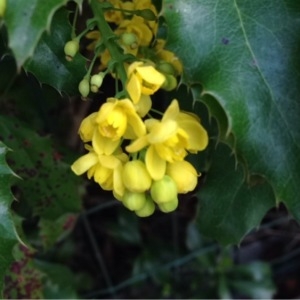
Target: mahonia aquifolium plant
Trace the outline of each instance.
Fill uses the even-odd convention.
[[[95,112],[83,119],[79,129],[79,136],[85,144],[86,153],[74,162],[71,167],[76,176],[87,172],[87,177],[98,183],[102,189],[112,191],[114,196],[129,209],[141,217],[151,216],[157,207],[163,212],[170,212],[176,210],[178,203],[178,195],[194,190],[200,175],[190,162],[184,160],[189,153],[196,153],[205,149],[208,143],[207,132],[202,126],[198,117],[191,113],[181,111],[177,99],[173,100],[159,120],[151,116],[152,106],[151,96],[160,89],[171,91],[177,87],[177,79],[182,73],[182,64],[174,53],[164,48],[165,41],[156,37],[158,30],[158,12],[150,0],[135,0],[129,1],[112,0],[106,1],[90,2],[95,15],[81,34],[72,38],[65,46],[66,59],[71,61],[78,51],[80,39],[84,36],[91,41],[86,48],[95,54],[88,70],[78,87],[83,99],[87,99],[89,94],[98,92],[105,77],[108,73],[122,82],[123,89],[110,98]],[[98,70],[96,74],[91,74],[96,64]]]

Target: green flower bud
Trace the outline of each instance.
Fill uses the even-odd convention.
[[[161,88],[167,91],[170,91],[176,88],[178,84],[177,81],[176,77],[172,75],[166,74],[165,77],[166,79],[163,84]]]
[[[124,206],[128,208],[129,210],[133,211],[142,209],[146,203],[146,198],[145,193],[129,192],[131,191],[126,190],[123,196],[122,203],[123,201]]]
[[[178,206],[178,199],[177,197],[175,198],[171,201],[163,203],[158,204],[159,208],[162,212],[167,213],[174,211]]]
[[[91,77],[90,83],[91,87],[91,91],[95,93],[99,91],[98,90],[102,84],[104,76],[105,76],[103,72],[99,72],[101,73],[96,74]]]
[[[77,53],[79,49],[79,41],[77,39],[73,39],[73,40],[67,42],[64,47],[64,51],[66,56],[66,58],[68,61],[72,61],[73,58]]]
[[[86,78],[84,78],[79,84],[78,88],[80,93],[82,96],[82,97],[86,98],[88,95],[90,91],[90,87],[89,80]]]
[[[135,14],[143,18],[148,21],[155,21],[157,20],[157,16],[155,14],[151,9],[143,9],[141,10],[137,10],[136,9]]]
[[[147,217],[153,214],[155,210],[155,205],[153,201],[150,196],[147,196],[146,198],[146,202],[144,206],[140,209],[135,211],[136,215],[140,217]]]
[[[173,65],[165,61],[164,61],[160,62],[160,63],[156,65],[156,69],[162,73],[166,75],[171,75],[175,76],[176,72],[176,71]]]
[[[144,192],[150,188],[152,180],[147,170],[145,165],[142,161],[138,160],[134,160],[126,163],[123,168],[122,179],[123,177],[123,182],[125,186],[129,191],[134,192]]]
[[[6,10],[6,2],[8,1],[4,0],[0,0],[0,17],[1,19],[4,15]]]
[[[126,32],[121,35],[121,40],[124,45],[128,46],[132,49],[136,49],[138,46],[138,41],[137,37],[134,33],[130,33]]]
[[[170,176],[166,175],[163,175],[165,176],[161,179],[153,182],[152,186],[150,191],[152,199],[158,204],[167,202],[171,201],[176,198],[177,198],[177,187],[175,182]]]

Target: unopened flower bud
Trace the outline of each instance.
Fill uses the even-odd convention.
[[[128,162],[124,165],[122,177],[123,178],[123,182],[125,186],[129,191],[136,192],[144,192],[150,188],[152,180],[147,170],[145,165],[142,161],[138,160],[134,160]]]
[[[4,15],[6,10],[6,2],[8,1],[4,0],[0,0],[0,17],[1,19]]]
[[[90,83],[91,87],[91,91],[95,93],[99,91],[98,90],[102,84],[104,76],[104,74],[105,73],[101,72],[97,74],[96,74],[91,77]]]
[[[155,210],[155,205],[153,201],[149,195],[146,198],[146,202],[144,206],[140,209],[135,211],[136,215],[140,217],[147,217],[153,214]]]
[[[156,65],[156,69],[162,73],[166,75],[171,75],[175,76],[176,72],[176,71],[173,65],[165,61],[164,61],[160,62],[160,63]]]
[[[86,98],[88,95],[90,91],[90,87],[89,80],[86,78],[84,78],[79,84],[78,88],[80,93],[82,96],[82,97]]]
[[[123,201],[124,206],[128,208],[129,210],[134,211],[142,209],[145,204],[146,204],[146,198],[145,193],[129,192],[131,191],[126,190],[123,196],[122,203]]]
[[[176,198],[177,198],[177,187],[175,182],[170,176],[166,175],[163,175],[165,176],[161,179],[153,182],[150,191],[152,199],[158,204],[167,202],[171,201]]]
[[[186,193],[194,190],[197,184],[198,180],[198,175],[196,169],[188,162],[184,160],[182,161],[177,161],[173,163],[168,163],[167,165],[166,174],[170,176],[175,182],[177,186],[178,193]]]
[[[175,76],[166,74],[165,77],[166,79],[163,84],[161,88],[167,91],[170,91],[176,88],[178,84],[177,81],[176,77]]]
[[[77,53],[79,49],[79,43],[78,39],[74,39],[72,40],[67,42],[64,47],[64,51],[66,56],[66,58],[68,61],[72,61],[73,58]]]
[[[136,49],[138,46],[138,41],[137,36],[133,33],[126,32],[122,34],[121,39],[122,43],[127,46],[128,46],[132,49]]]
[[[158,206],[161,211],[167,213],[174,211],[178,206],[178,199],[177,197],[175,198],[171,201],[163,203],[159,203]]]

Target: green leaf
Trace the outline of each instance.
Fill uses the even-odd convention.
[[[185,68],[184,79],[188,86],[199,82],[202,87],[202,99],[210,108],[210,98],[214,98],[222,107],[228,119],[228,128],[220,128],[226,132],[231,132],[235,138],[235,150],[239,157],[246,161],[250,174],[260,174],[268,180],[275,190],[276,200],[284,202],[297,219],[300,220],[300,204],[298,194],[300,183],[300,117],[300,103],[299,99],[300,89],[300,64],[299,47],[300,25],[299,19],[300,11],[300,2],[292,0],[204,0],[200,1],[192,0],[164,0],[163,14],[169,27],[168,45],[181,59]],[[216,200],[224,196],[215,192]],[[228,185],[227,190],[233,189]]]
[[[76,214],[65,214],[60,217],[56,220],[52,220],[41,218],[39,224],[39,229],[40,227],[39,234],[40,235],[44,248],[44,249],[48,249],[56,243],[67,237],[72,231],[75,225],[77,218]]]
[[[77,212],[81,209],[81,202],[77,190],[78,182],[78,178],[71,172],[69,164],[64,162],[62,153],[58,151],[53,142],[49,137],[41,137],[31,130],[27,128],[25,124],[11,117],[0,116],[0,127],[1,137],[13,151],[9,153],[8,161],[15,171],[22,179],[16,183],[18,194],[18,205],[20,205],[22,214],[29,211],[27,210],[32,210],[34,215],[39,215],[44,218],[53,220],[66,213]]]
[[[11,187],[11,181],[14,174],[12,170],[8,166],[6,162],[6,156],[8,149],[0,140],[0,267],[0,294],[2,293],[3,283],[3,279],[6,271],[12,262],[13,261],[12,250],[15,244],[19,241],[14,224],[13,223],[10,211],[10,207],[13,200],[13,196],[10,189]]]
[[[34,264],[33,258],[35,251],[22,245],[18,245],[18,246],[14,248],[13,254],[14,254],[16,260],[11,264],[9,271],[6,275],[5,282],[4,295],[6,299],[44,299],[42,281],[44,274],[35,267]]]
[[[39,260],[35,260],[35,266],[46,275],[44,282],[43,290],[45,299],[78,299],[77,294],[75,288],[76,287],[74,275],[68,268],[62,265]]]
[[[257,227],[265,214],[275,203],[273,191],[270,185],[264,181],[262,177],[252,176],[249,180],[249,185],[245,181],[245,172],[240,164],[236,165],[236,160],[229,147],[223,144],[219,144],[211,159],[212,162],[205,179],[205,184],[200,189],[198,194],[200,205],[199,214],[197,220],[200,229],[203,234],[216,239],[223,244],[239,243],[243,236],[250,231],[253,227]]]
[[[61,9],[54,15],[51,30],[51,34],[45,33],[37,46],[33,57],[26,63],[25,68],[28,71],[33,73],[41,83],[49,84],[58,90],[69,94],[78,94],[78,85],[86,73],[85,64],[85,59],[79,54],[76,55],[71,62],[67,61],[65,57],[64,48],[65,43],[71,39],[71,27],[68,20],[68,13],[65,9]]]
[[[9,46],[12,50],[16,59],[18,68],[20,68],[29,57],[33,55],[34,50],[42,34],[45,30],[49,30],[53,15],[56,10],[67,2],[67,0],[51,0],[45,1],[33,0],[29,1],[17,0],[12,1],[7,1],[7,7],[4,19],[8,30],[9,40]]]

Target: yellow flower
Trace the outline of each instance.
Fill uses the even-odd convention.
[[[182,161],[177,161],[173,163],[169,163],[167,164],[166,173],[168,175],[175,181],[177,188],[178,193],[186,193],[194,190],[197,184],[198,180],[198,176],[201,176],[197,172],[195,168],[188,162],[184,160]]]
[[[97,112],[96,112],[94,113],[93,113],[82,120],[79,130],[79,134],[83,142],[88,142],[92,140],[94,134],[94,130],[95,130],[97,125],[95,121],[97,114]]]
[[[149,46],[151,41],[153,37],[153,34],[149,27],[144,23],[144,19],[141,17],[135,15],[130,19],[126,19],[120,23],[118,27],[115,31],[116,34],[121,36],[124,33],[131,33],[135,35],[136,37],[136,45],[133,47],[128,46],[123,44],[126,53],[131,53],[135,55],[137,54],[138,47],[141,46]]]
[[[150,188],[152,180],[147,170],[145,165],[142,161],[138,160],[128,161],[124,166],[122,176],[124,184],[127,189],[132,192],[136,192],[140,193],[144,192]]]
[[[151,95],[157,91],[161,87],[165,80],[165,76],[156,70],[153,66],[145,64],[144,62],[138,61],[131,64],[128,68],[127,72],[129,78],[126,87],[130,97],[135,104],[139,102],[141,95]]]
[[[72,165],[71,168],[73,172],[77,175],[81,175],[86,172],[89,179],[93,177],[96,182],[105,190],[113,190],[116,195],[123,196],[125,189],[123,182],[122,177],[123,164],[128,160],[128,156],[120,151],[116,151],[114,155],[106,155],[97,153],[92,147],[86,145],[86,149],[90,152],[78,158]]]
[[[129,99],[125,99],[119,100],[115,98],[108,98],[106,103],[102,105],[96,117],[96,122],[98,125],[99,131],[102,136],[111,139],[112,141],[116,141],[123,137],[131,139],[137,137],[143,136],[146,132],[145,125],[137,113],[133,104]]]
[[[145,163],[148,171],[154,180],[160,180],[164,175],[166,171],[167,162],[173,163],[176,161],[182,161],[188,153],[187,151],[195,153],[206,148],[208,141],[207,131],[201,125],[199,120],[194,115],[180,112],[177,100],[174,99],[164,114],[161,121],[154,119],[149,119],[145,121],[146,126],[149,133],[148,134],[137,139],[125,148],[129,152],[136,152],[148,146],[145,157]]]

